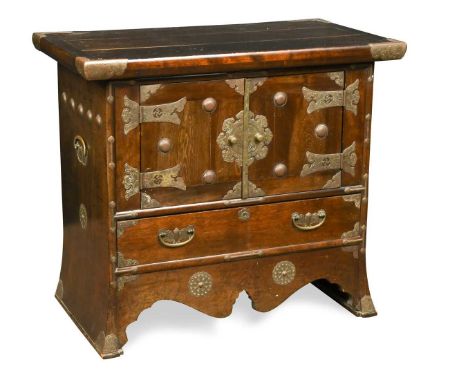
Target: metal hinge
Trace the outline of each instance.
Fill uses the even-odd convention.
[[[127,134],[141,123],[148,122],[164,122],[179,125],[181,121],[177,113],[182,112],[187,101],[186,96],[174,102],[170,103],[146,106],[140,106],[139,103],[129,99],[125,94],[124,99],[124,107],[121,114],[122,121],[123,123],[124,133]]]
[[[123,182],[125,190],[125,197],[127,200],[134,195],[140,192],[141,189],[149,189],[161,187],[171,187],[183,190],[186,190],[186,186],[183,178],[179,176],[181,166],[179,164],[171,168],[158,171],[142,172],[126,163],[125,164]]]
[[[312,90],[304,86],[302,90],[305,100],[309,102],[307,113],[311,113],[317,110],[332,107],[340,107],[342,106],[346,109],[357,115],[357,107],[360,98],[359,87],[359,78],[343,90],[325,91]]]
[[[306,152],[306,155],[308,163],[304,165],[300,175],[302,176],[306,176],[315,172],[331,170],[341,170],[354,176],[355,172],[355,167],[357,160],[357,156],[355,150],[355,141],[351,145],[344,149],[342,153],[324,154],[319,154],[308,152]]]

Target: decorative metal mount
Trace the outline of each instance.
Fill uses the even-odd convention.
[[[162,84],[151,84],[149,85],[141,85],[140,88],[140,102],[144,102],[146,101],[159,90],[162,86]]]
[[[116,335],[112,333],[107,335],[105,335],[104,331],[101,331],[98,336],[95,342],[96,348],[103,358],[111,357],[122,354],[122,351],[118,339]]]
[[[359,87],[359,78],[343,90],[325,91],[312,90],[306,87],[302,87],[303,96],[309,104],[307,111],[309,114],[317,110],[332,107],[343,107],[347,110],[351,111],[353,114],[357,115],[357,107],[360,98]]]
[[[182,229],[176,228],[172,230],[168,229],[160,229],[158,235],[159,240],[161,244],[167,247],[179,247],[183,246],[187,244],[194,238],[195,234],[195,228],[192,224]]]
[[[136,260],[132,259],[126,259],[121,252],[118,252],[117,255],[117,267],[121,268],[122,267],[126,267],[135,266],[139,264],[140,263]]]
[[[354,176],[355,172],[355,167],[357,160],[357,156],[355,150],[355,141],[351,145],[344,149],[342,153],[324,154],[317,154],[306,151],[306,155],[308,163],[304,165],[300,175],[302,176],[306,176],[319,171],[336,170],[341,170]]]
[[[179,176],[180,168],[180,164],[170,168],[158,171],[144,172],[140,174],[139,170],[131,166],[125,162],[123,183],[125,190],[125,197],[127,200],[131,197],[136,194],[142,189],[149,189],[161,187],[171,187],[183,190],[186,190],[186,186],[183,178]]]
[[[292,262],[288,261],[282,261],[277,263],[273,269],[272,273],[272,277],[274,282],[279,285],[285,285],[290,283],[294,280],[296,272],[295,266]]]
[[[266,78],[256,78],[245,80],[247,79],[240,78],[242,79],[229,79],[224,81],[233,89],[238,93],[241,95],[245,95],[245,81],[249,81],[250,83],[249,92],[247,93],[251,94],[256,91],[259,86],[263,85],[263,83],[268,79]]]
[[[141,193],[141,208],[146,209],[153,208],[157,208],[161,206],[160,202],[155,199],[152,198],[149,194],[142,192]]]
[[[212,278],[210,274],[206,272],[197,272],[190,277],[188,284],[189,291],[192,295],[196,297],[200,297],[204,296],[208,294],[212,288],[213,283]]]
[[[359,237],[359,230],[360,226],[359,222],[356,222],[352,230],[350,231],[344,232],[341,237],[342,239],[347,240],[354,239]]]
[[[118,292],[122,291],[126,283],[129,282],[136,280],[138,277],[138,275],[124,275],[122,276],[118,276],[117,279],[117,288]]]
[[[326,219],[326,211],[322,209],[314,213],[307,212],[306,214],[301,214],[297,212],[292,213],[291,218],[294,226],[298,229],[304,231],[308,231],[316,229],[322,225],[323,225]]]
[[[141,123],[150,122],[165,122],[179,125],[181,121],[177,113],[182,112],[186,103],[186,96],[174,102],[170,103],[146,106],[140,106],[139,103],[129,99],[125,94],[124,99],[124,107],[121,114],[124,129],[124,133],[127,134]]]
[[[339,171],[329,180],[328,180],[322,188],[325,189],[337,188],[341,186],[341,171]]]
[[[359,209],[361,204],[361,194],[352,194],[350,195],[345,195],[342,197],[344,201],[349,202],[353,202],[355,206],[355,207]]]
[[[233,188],[234,189],[229,190],[225,196],[224,195],[223,200],[237,199],[242,197],[242,182],[238,182]],[[260,197],[265,196],[265,192],[260,188],[258,187],[253,183],[249,181],[248,182],[248,189],[247,193],[248,197]]]
[[[124,233],[126,228],[134,226],[137,224],[138,220],[128,220],[124,221],[121,221],[117,222],[117,231],[116,229],[117,238],[120,238]]]
[[[248,127],[244,130],[244,111],[240,111],[235,117],[226,119],[223,123],[222,131],[217,138],[217,142],[222,151],[223,159],[227,162],[231,163],[235,161],[239,166],[250,166],[255,160],[259,160],[265,158],[268,152],[268,146],[274,136],[269,128],[266,117],[262,115],[256,115],[248,110]],[[243,149],[248,151],[246,164],[243,160]],[[247,148],[244,144],[244,134],[246,134]]]
[[[344,72],[342,71],[338,72],[331,72],[327,73],[330,79],[336,83],[336,84],[342,88],[343,88],[344,84]]]

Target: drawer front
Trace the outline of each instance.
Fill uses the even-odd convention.
[[[143,264],[209,256],[314,242],[323,242],[359,236],[360,195],[347,195],[327,198],[270,204],[249,207],[228,209],[117,222],[118,250],[120,254],[119,266]]]

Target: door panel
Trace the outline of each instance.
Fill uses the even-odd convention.
[[[156,181],[142,186],[142,208],[196,203],[223,199],[226,194],[241,178],[240,167],[235,163],[226,162],[216,142],[217,137],[221,133],[224,121],[236,115],[243,107],[243,97],[229,86],[226,82],[222,80],[141,85],[140,90],[140,104],[150,117],[144,119],[153,121],[141,123],[141,172],[166,171],[170,173],[166,178],[161,174],[151,175]],[[168,179],[168,183],[157,183],[159,179]]]
[[[255,160],[248,170],[249,181],[253,183],[267,195],[340,187],[340,171],[335,169],[331,170],[325,169],[312,172],[304,171],[304,165],[308,165],[307,152],[314,154],[324,154],[341,153],[343,107],[328,106],[325,101],[322,106],[308,112],[310,102],[306,98],[303,88],[319,91],[336,91],[342,93],[344,77],[344,72],[321,73],[276,77],[270,77],[250,95],[249,108],[255,115],[264,115],[273,136],[268,146],[268,153],[263,159]]]

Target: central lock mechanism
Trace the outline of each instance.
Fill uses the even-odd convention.
[[[268,152],[268,146],[274,136],[269,128],[266,117],[262,115],[256,115],[250,111],[247,112],[248,127],[244,130],[244,111],[240,111],[234,118],[229,118],[224,121],[222,131],[217,138],[217,142],[222,151],[223,159],[227,162],[235,162],[240,166],[250,166],[255,160],[259,160],[265,158]],[[247,150],[246,163],[243,157],[243,150]],[[244,134],[246,134],[246,139],[244,140]],[[244,141],[247,142],[245,148]]]

